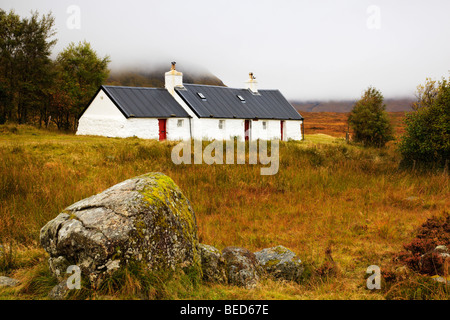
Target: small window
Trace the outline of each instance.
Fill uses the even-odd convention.
[[[181,119],[180,118],[177,122],[177,127],[183,127],[183,122],[185,122]]]
[[[226,120],[219,120],[219,126],[218,124],[219,129],[222,129],[220,130],[224,129],[225,121]]]
[[[266,130],[267,128],[267,123],[268,122],[264,121],[263,120],[262,125],[263,130]]]
[[[238,99],[242,102],[245,103],[245,99],[240,95],[237,95]]]
[[[206,98],[203,93],[199,92],[197,92],[197,94],[202,100],[206,100]]]

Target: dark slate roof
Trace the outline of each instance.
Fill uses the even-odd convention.
[[[203,118],[207,117],[220,118],[259,119],[302,120],[303,118],[278,90],[258,90],[258,94],[253,94],[250,90],[217,86],[188,84],[184,84],[184,88],[176,88],[176,91],[198,117]],[[238,95],[242,97],[245,101],[244,103],[239,99]],[[201,98],[198,93],[201,93],[206,99]]]
[[[160,88],[135,87],[113,86],[106,86],[106,85],[99,88],[104,90],[107,95],[124,115],[127,119],[131,116],[138,118],[158,118],[181,117],[191,117],[179,104],[166,89]]]

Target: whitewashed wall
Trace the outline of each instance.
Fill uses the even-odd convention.
[[[139,138],[148,139],[154,139],[159,140],[159,128],[158,119],[152,118],[129,118],[126,123],[125,127],[121,131],[121,136],[131,137],[135,136]]]
[[[303,139],[301,131],[302,120],[287,120],[286,119],[284,128],[285,134],[285,140],[301,140]]]
[[[232,119],[202,118],[200,119],[196,118],[192,119],[193,135],[193,139],[204,140],[227,140],[232,139],[236,137],[240,140],[244,140],[244,120],[240,119]],[[219,123],[220,119],[224,121],[223,129],[219,129]]]
[[[167,140],[189,140],[190,138],[190,119],[188,118],[170,118],[168,119],[167,120],[166,126],[167,136]],[[182,119],[182,126],[178,128],[178,121]]]
[[[227,140],[238,136],[240,140],[244,140],[245,134],[245,120],[241,119],[203,119],[194,118],[192,121],[194,139],[213,140]],[[260,139],[263,140],[268,140],[281,139],[281,120],[259,120],[257,121],[251,120],[251,127],[250,140],[252,141]],[[284,141],[291,140],[301,140],[302,138],[300,126],[303,121],[287,120],[284,123],[283,135],[284,133]],[[219,129],[219,120],[225,120],[225,129]],[[266,129],[263,128],[263,122],[266,122]]]
[[[117,108],[111,100],[105,94],[102,89],[95,97],[90,105],[79,120],[78,128],[76,134],[79,135],[95,135],[111,137],[126,137],[121,135],[121,133],[126,125],[127,119]]]
[[[256,121],[252,121],[252,125],[251,140],[255,140],[259,139],[264,140],[269,140],[280,139],[281,135],[281,125],[279,120],[260,120]],[[264,129],[264,121],[266,124],[266,129]]]

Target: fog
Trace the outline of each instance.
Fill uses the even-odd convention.
[[[33,9],[42,14],[52,12],[55,18],[58,42],[53,51],[53,57],[71,42],[88,41],[100,56],[110,55],[111,60],[110,69],[136,68],[148,70],[165,65],[170,69],[170,61],[176,61],[178,67],[198,72],[208,71],[220,78],[228,87],[241,87],[251,71],[256,76],[260,88],[279,89],[288,99],[305,100],[357,99],[368,86],[374,86],[382,92],[386,98],[413,96],[417,86],[429,77],[437,79],[450,76],[450,0],[417,1],[405,0],[388,1],[340,0],[298,1],[215,1],[199,0],[145,1],[81,0],[61,1],[1,0],[1,8],[8,11],[13,8],[20,16],[28,16]]]

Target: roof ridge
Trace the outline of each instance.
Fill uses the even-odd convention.
[[[102,85],[102,87],[107,88],[118,88],[135,89],[145,89],[143,90],[151,89],[162,90],[166,90],[166,88],[156,87],[140,87],[128,86],[124,86],[106,85]]]
[[[241,88],[224,86],[213,85],[197,84],[185,84],[184,82],[183,86],[198,86],[211,87],[227,89],[240,90],[248,91],[250,89],[245,88]],[[279,89],[258,89],[258,93],[260,91],[279,91]],[[182,89],[180,88],[174,87],[176,88],[174,89]]]

